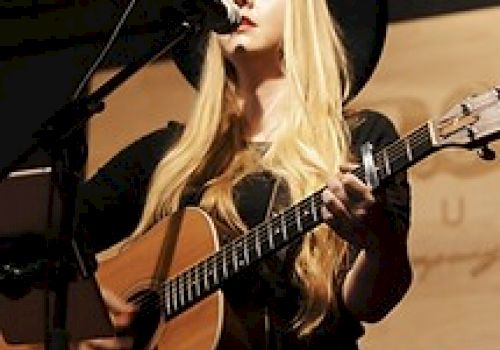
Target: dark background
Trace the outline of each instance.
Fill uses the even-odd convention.
[[[14,0],[10,1],[2,0],[0,4],[0,112],[2,124],[0,128],[0,170],[8,165],[33,142],[31,136],[41,123],[46,120],[61,106],[67,102],[104,44],[128,3],[123,0],[81,0],[77,1],[57,0]],[[160,28],[166,28],[161,19],[161,0],[144,0],[138,2],[119,38],[102,67],[120,66],[129,62],[135,57],[140,57],[150,47],[152,42],[160,37]],[[500,0],[389,0],[389,20],[394,22],[500,5]],[[31,164],[37,163],[44,164],[48,163],[47,157],[42,154],[31,158]],[[161,59],[169,59],[167,54]]]

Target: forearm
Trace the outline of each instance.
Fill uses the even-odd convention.
[[[388,314],[403,297],[409,288],[412,278],[412,273],[406,243],[400,242],[398,244],[373,247],[362,250],[345,279],[342,289],[342,294],[346,307],[358,320],[368,322],[378,322]]]

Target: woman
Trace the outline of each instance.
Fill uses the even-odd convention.
[[[261,349],[320,349],[325,342],[334,349],[357,349],[357,340],[363,333],[362,322],[378,322],[400,301],[410,285],[411,273],[407,250],[409,194],[405,175],[399,175],[377,193],[351,173],[359,159],[359,146],[367,140],[378,148],[396,138],[394,127],[386,118],[376,113],[362,112],[347,117],[342,105],[354,95],[358,81],[350,81],[348,60],[338,26],[333,22],[326,0],[237,0],[244,20],[235,32],[222,35],[210,33],[199,88],[199,94],[191,116],[185,127],[171,123],[166,131],[159,131],[147,137],[118,156],[91,181],[82,187],[79,225],[92,236],[96,231],[107,232],[103,212],[116,236],[92,237],[94,249],[101,249],[130,232],[137,213],[145,202],[139,223],[132,236],[144,234],[159,219],[188,205],[199,206],[225,223],[235,232],[242,233],[282,208],[294,203],[327,184],[322,194],[324,224],[314,229],[297,242],[262,262],[254,271],[250,280],[236,279],[223,288],[247,334],[241,338],[238,348]],[[104,293],[118,327],[126,325],[133,308],[116,297]],[[87,341],[82,346],[113,349],[131,346],[128,337]],[[113,217],[123,218],[118,228]],[[154,168],[151,183],[148,176]]]

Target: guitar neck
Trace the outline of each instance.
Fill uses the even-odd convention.
[[[386,146],[374,154],[374,164],[379,179],[382,184],[388,178],[397,173],[408,168],[431,153],[435,149],[432,134],[432,127],[430,123],[425,123],[404,137],[400,138]],[[353,173],[361,180],[367,184],[366,177],[363,167],[358,167]]]
[[[222,246],[220,250],[173,278],[166,281],[163,285],[165,308],[165,316],[168,320],[188,308],[209,294],[220,288],[223,283],[249,266],[283,247],[289,243],[322,223],[321,211],[323,187],[294,205],[253,227],[249,232]],[[391,176],[407,168],[431,153],[434,148],[432,140],[431,123],[426,123],[406,136],[395,141],[374,154],[374,164],[381,184]],[[363,167],[359,167],[352,173],[365,183],[365,175]]]

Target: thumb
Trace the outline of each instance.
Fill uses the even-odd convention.
[[[126,301],[111,291],[106,289],[102,289],[101,292],[104,301],[110,312],[113,323],[116,327],[125,327],[129,325],[135,311],[136,311],[136,307],[133,304]]]

